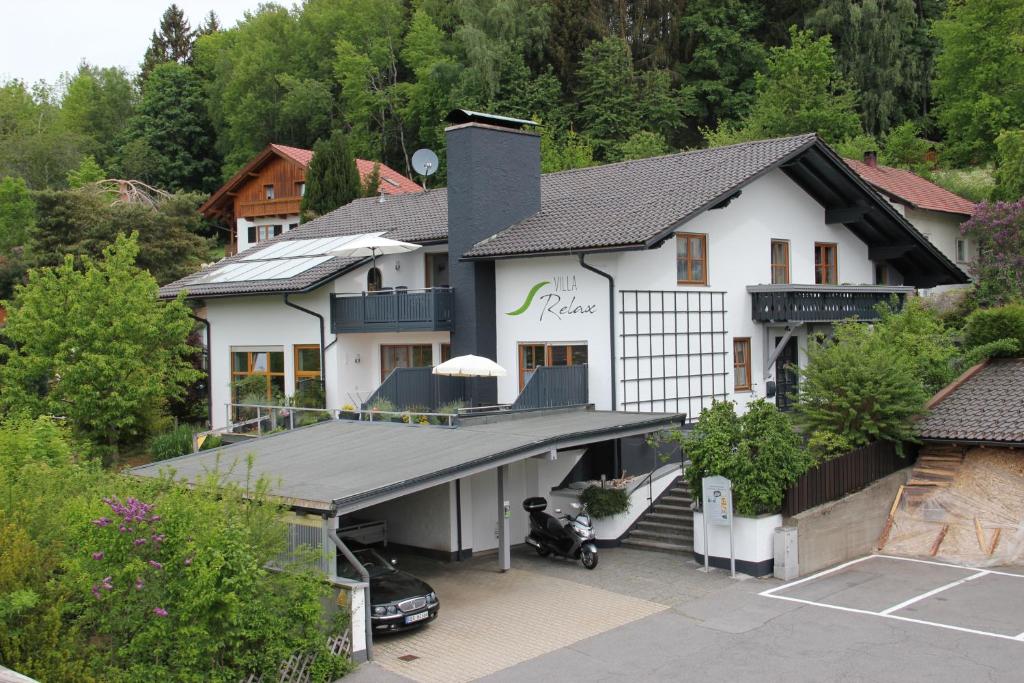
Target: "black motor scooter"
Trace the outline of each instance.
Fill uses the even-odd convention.
[[[573,509],[579,511],[575,516],[567,515],[557,518],[544,512],[548,502],[542,497],[531,497],[523,501],[523,508],[530,514],[530,532],[524,541],[536,549],[538,555],[545,557],[551,554],[581,561],[582,565],[588,569],[594,569],[598,563],[598,556],[593,527],[590,517],[585,508],[576,503],[572,504]],[[555,509],[556,514],[561,514],[561,509]]]

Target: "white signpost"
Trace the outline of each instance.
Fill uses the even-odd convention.
[[[729,527],[730,563],[731,576],[735,579],[735,557],[733,531],[733,505],[731,480],[721,476],[711,476],[702,478],[702,503],[704,534],[704,571],[709,571],[710,542],[709,533],[709,525]]]

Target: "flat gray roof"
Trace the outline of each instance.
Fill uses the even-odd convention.
[[[294,506],[344,513],[508,463],[552,451],[609,439],[647,433],[679,425],[684,418],[683,414],[631,413],[577,409],[566,409],[463,418],[457,428],[338,420],[326,422],[245,442],[134,468],[131,473],[140,476],[157,477],[163,471],[172,471],[175,478],[193,481],[204,474],[219,469],[228,481],[244,483],[247,477],[247,457],[253,456],[252,478],[263,476],[269,478],[271,492]]]

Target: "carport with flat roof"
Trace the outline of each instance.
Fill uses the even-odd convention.
[[[292,519],[307,543],[320,548],[320,568],[337,582],[335,548],[348,552],[338,534],[340,517],[357,512],[388,521],[389,542],[395,525],[405,524],[407,533],[431,540],[436,550],[455,551],[454,557],[462,558],[464,535],[470,538],[469,552],[497,548],[498,569],[503,572],[510,568],[514,498],[542,493],[558,482],[589,444],[644,435],[680,426],[684,415],[596,411],[585,407],[461,417],[455,427],[384,422],[333,420],[221,448],[135,468],[133,475],[156,476],[171,469],[175,478],[193,481],[215,470],[224,480],[241,484],[263,476],[269,481],[269,493],[301,514]],[[355,655],[372,639],[353,634]],[[559,452],[573,456],[559,459]]]

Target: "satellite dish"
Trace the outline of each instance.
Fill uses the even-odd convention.
[[[438,168],[438,157],[434,152],[425,148],[416,151],[413,155],[411,160],[413,168],[417,173],[423,176],[429,176],[435,173]]]

